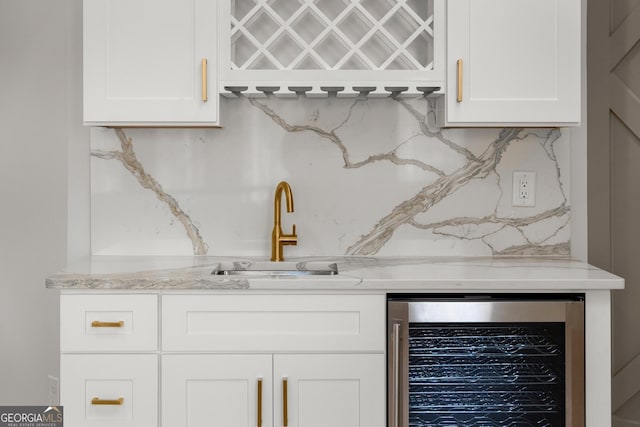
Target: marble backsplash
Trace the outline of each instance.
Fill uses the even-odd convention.
[[[433,106],[426,99],[252,99],[242,98],[225,100],[226,116],[223,129],[91,129],[91,185],[92,253],[98,255],[222,255],[269,256],[274,206],[274,191],[278,181],[287,180],[293,189],[295,212],[281,215],[285,233],[296,223],[299,245],[285,247],[285,257],[349,255],[410,256],[455,255],[568,255],[570,248],[569,157],[569,130],[552,129],[439,129],[434,125]],[[512,175],[514,170],[537,171],[536,207],[511,207]]]

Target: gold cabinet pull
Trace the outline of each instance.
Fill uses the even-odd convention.
[[[258,378],[257,387],[257,427],[262,427],[262,392],[263,380],[260,376],[260,378]]]
[[[457,63],[457,102],[460,102],[459,103],[463,101],[463,60],[458,58]]]
[[[207,80],[207,59],[203,58],[201,62],[202,84],[202,92],[201,97],[203,102],[207,102],[208,101]]]
[[[91,323],[91,327],[97,328],[102,327],[116,328],[120,328],[124,326],[124,321],[110,322],[104,322],[95,320]]]
[[[282,391],[283,395],[283,427],[288,427],[288,381],[287,377],[284,377],[282,381],[283,381],[283,387]]]
[[[121,405],[125,402],[123,397],[119,397],[118,399],[114,399],[108,400],[110,399],[104,399],[104,400],[97,397],[94,397],[91,401],[92,406],[93,405]]]

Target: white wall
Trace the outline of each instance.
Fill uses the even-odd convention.
[[[68,5],[68,31],[69,53],[67,74],[68,94],[68,179],[67,222],[68,226],[67,235],[67,248],[68,264],[79,258],[86,257],[91,253],[90,230],[90,128],[82,126],[83,104],[82,69],[82,0],[65,0]]]
[[[47,275],[64,267],[67,261],[67,195],[68,137],[71,129],[80,129],[80,118],[69,114],[69,107],[74,101],[69,95],[77,86],[70,71],[70,33],[75,27],[69,22],[72,8],[76,14],[79,7],[77,1],[3,0],[0,4],[0,405],[15,404],[48,404],[48,374],[58,375],[59,363],[58,293],[45,289],[44,280]]]
[[[581,126],[571,129],[570,179],[571,185],[571,253],[572,257],[586,262],[588,254],[587,192],[587,76],[587,0],[582,0],[582,63],[581,68],[582,72],[581,105]]]

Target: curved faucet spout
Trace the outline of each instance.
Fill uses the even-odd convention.
[[[292,191],[290,185],[285,181],[281,181],[277,186],[275,191],[274,204],[274,225],[280,223],[281,213],[281,198],[284,190],[286,200],[287,210],[290,213],[294,211],[294,205]]]
[[[284,234],[281,227],[281,204],[282,194],[284,191],[288,213],[294,211],[293,197],[290,185],[286,181],[282,181],[276,187],[274,199],[274,225],[272,233],[272,252],[271,261],[283,261],[283,245],[297,245],[297,237],[295,223],[293,226],[292,234]]]

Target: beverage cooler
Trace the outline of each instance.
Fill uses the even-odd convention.
[[[571,427],[584,426],[584,304],[582,295],[484,295],[416,296],[399,295],[388,298],[388,427],[462,426],[502,426]]]

